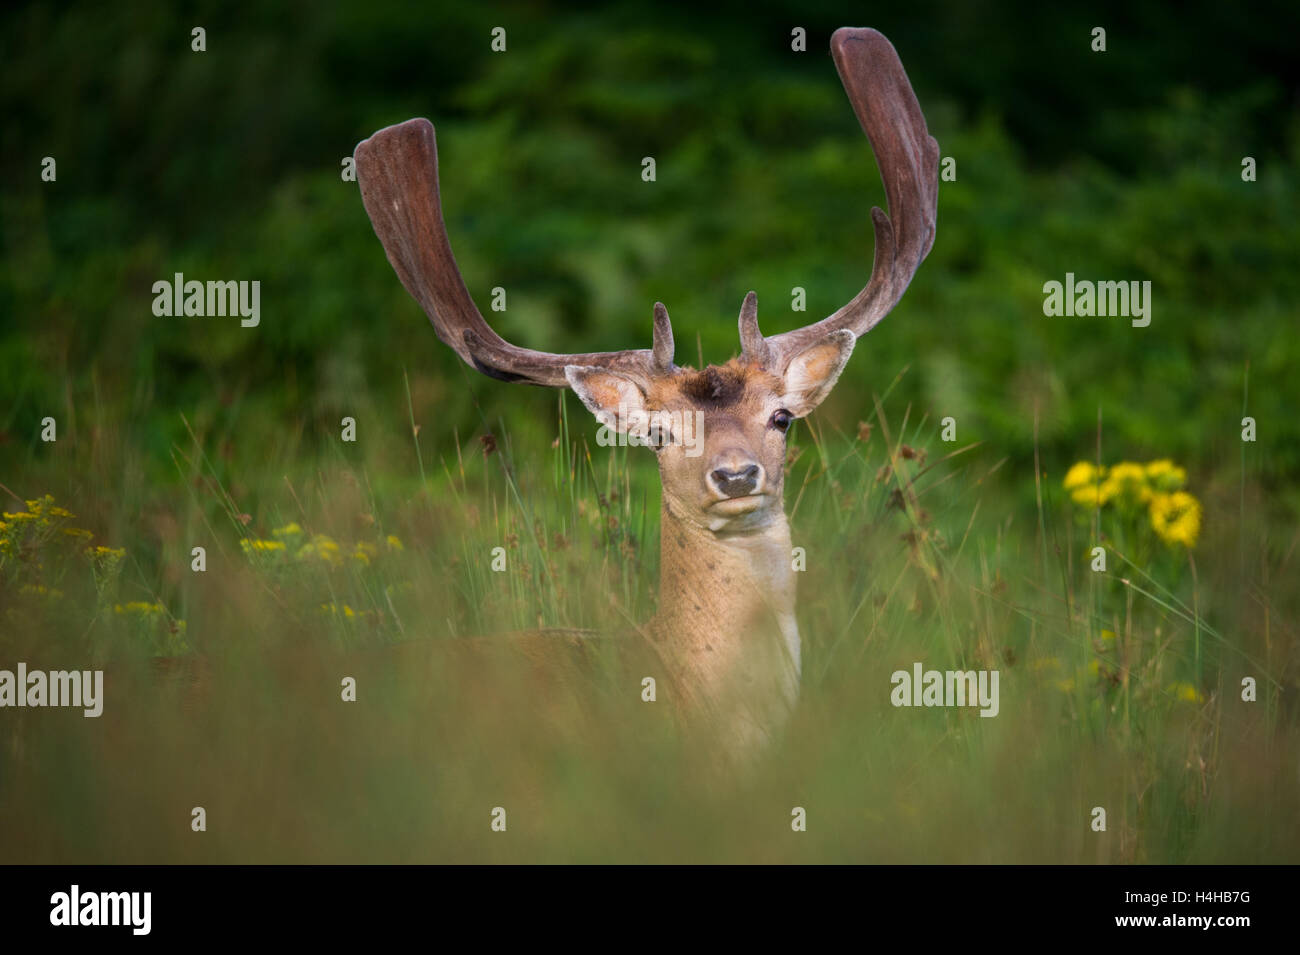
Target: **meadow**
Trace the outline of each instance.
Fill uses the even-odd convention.
[[[7,13],[0,360],[0,665],[105,669],[106,711],[0,709],[0,862],[577,861],[1248,863],[1300,861],[1300,679],[1297,654],[1300,437],[1296,326],[1300,134],[1275,40],[1288,30],[1238,24],[1217,75],[1196,74],[1197,37],[1111,12],[1116,54],[1103,62],[1070,45],[1071,16],[1051,24],[1052,41],[993,47],[1002,58],[953,58],[963,30],[984,41],[1031,26],[894,12],[876,25],[895,41],[956,180],[940,185],[938,240],[900,307],[861,342],[834,396],[790,433],[785,505],[807,565],[798,582],[804,665],[799,711],[784,737],[750,766],[730,767],[674,723],[670,701],[642,702],[636,625],[657,609],[659,489],[651,452],[597,446],[594,422],[575,397],[483,379],[445,348],[394,277],[339,160],[375,128],[419,114],[437,124],[446,217],[458,260],[481,309],[498,285],[510,304],[487,318],[519,344],[562,351],[648,346],[653,301],[673,312],[680,361],[721,362],[736,351],[735,311],[753,287],[765,332],[830,313],[855,293],[870,272],[869,205],[884,202],[877,173],[823,48],[838,11],[810,6],[808,56],[789,56],[787,15],[763,13],[744,26],[624,5],[596,15],[528,7],[416,14],[378,3],[311,16],[212,8],[209,53],[192,56],[176,13],[100,22],[87,4]],[[150,285],[175,273],[262,281],[262,321],[154,316]],[[1043,315],[1043,284],[1066,275],[1152,281],[1153,322]],[[891,673],[924,667],[1000,671],[1000,712],[891,706]],[[546,673],[482,636],[539,628],[581,645],[572,667]],[[508,13],[511,51],[494,59],[479,37]],[[107,42],[55,74],[92,28]],[[45,153],[60,157],[56,184],[35,175]],[[640,181],[642,156],[657,156],[658,181]],[[808,314],[791,311],[793,287],[805,288]],[[1257,180],[1242,180],[1242,155],[1258,160]],[[340,699],[342,677],[356,679],[356,702]],[[493,808],[507,810],[507,832],[490,829]]]

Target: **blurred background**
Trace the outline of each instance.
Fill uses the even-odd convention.
[[[335,420],[359,396],[384,407],[403,405],[399,367],[437,392],[439,434],[476,425],[470,390],[491,417],[508,409],[515,422],[552,411],[551,395],[467,379],[394,278],[339,161],[376,128],[414,116],[431,117],[439,132],[445,212],[456,257],[482,310],[494,285],[508,289],[509,310],[494,317],[510,341],[562,352],[646,345],[653,300],[667,303],[686,352],[721,362],[737,349],[734,318],[745,290],[757,289],[764,330],[779,331],[835,310],[863,285],[870,269],[869,207],[883,198],[875,165],[828,58],[828,33],[846,21],[879,27],[898,48],[944,155],[956,159],[957,181],[941,185],[939,241],[899,311],[864,344],[835,399],[853,408],[909,363],[905,394],[943,407],[975,435],[1028,462],[1035,405],[1045,454],[1067,458],[1089,447],[1099,408],[1116,452],[1152,447],[1174,457],[1235,462],[1247,360],[1251,363],[1251,409],[1262,427],[1254,465],[1294,516],[1300,455],[1295,326],[1297,87],[1293,6],[1094,4],[1078,12],[986,4],[720,5],[710,10],[628,2],[586,11],[546,4],[133,4],[111,14],[92,4],[27,4],[7,12],[3,34],[4,336],[0,343],[0,458],[6,474],[40,463],[39,418],[97,392],[104,411],[159,453],[182,434],[181,406],[218,428],[303,426],[303,441],[332,440]],[[262,280],[262,327],[154,319],[150,284],[175,273]],[[1151,280],[1155,319],[1144,331],[1118,321],[1044,318],[1042,284],[1070,271],[1080,278]],[[792,25],[808,29],[808,53],[790,52]],[[790,312],[792,286],[808,289],[808,314]],[[40,159],[58,159],[58,183],[40,182]],[[208,52],[190,52],[191,26],[206,27]],[[490,52],[490,29],[507,27],[508,52]],[[1108,29],[1105,54],[1090,51],[1092,26]],[[656,157],[658,182],[642,183],[640,160]],[[1241,182],[1241,157],[1257,159],[1258,181]]]
[[[653,301],[669,306],[682,363],[722,362],[738,351],[736,316],[745,291],[757,289],[763,331],[779,332],[830,314],[864,285],[871,265],[870,206],[884,203],[879,174],[827,53],[834,27],[873,25],[893,41],[956,180],[940,185],[937,242],[899,308],[861,343],[832,398],[795,440],[809,451],[792,473],[838,506],[806,503],[794,526],[843,566],[900,537],[876,471],[906,439],[942,456],[936,422],[955,417],[960,445],[980,444],[927,516],[965,560],[1005,627],[933,595],[935,653],[1020,655],[1050,628],[1026,609],[1051,588],[1074,593],[1087,536],[1060,483],[1076,460],[1175,460],[1204,506],[1198,568],[1152,556],[1159,600],[1191,622],[1177,678],[1192,700],[1218,699],[1222,680],[1202,643],[1202,615],[1225,643],[1268,662],[1270,733],[1294,732],[1294,565],[1300,500],[1300,268],[1300,69],[1296,4],[878,4],[431,4],[369,3],[18,4],[0,19],[0,236],[0,493],[13,513],[48,493],[96,546],[125,550],[122,567],[66,570],[27,538],[0,569],[0,661],[25,653],[179,656],[316,633],[322,604],[336,638],[356,633],[336,616],[370,607],[384,640],[516,626],[613,624],[653,612],[657,487],[652,455],[604,456],[576,399],[474,375],[444,346],[396,279],[341,163],[375,129],[421,115],[437,126],[445,221],[469,291],[507,340],[547,351],[648,347]],[[1228,816],[1206,823],[1221,722],[1201,713],[1194,754],[1160,719],[1112,739],[1109,696],[1073,683],[1053,710],[1079,734],[1036,768],[1042,787],[1071,768],[1133,758],[1113,789],[1133,807],[1126,834],[1102,851],[1069,841],[1048,820],[963,854],[916,819],[918,791],[972,828],[1010,798],[998,776],[1025,744],[1010,728],[1003,757],[962,749],[987,774],[978,805],[953,814],[951,774],[878,794],[885,811],[857,818],[890,847],[853,858],[1157,862],[1295,854],[1296,830],[1270,828],[1294,802],[1294,757],[1235,744],[1261,773]],[[0,805],[35,811],[49,796],[20,759],[101,785],[21,841],[20,858],[183,859],[184,835],[135,843],[110,821],[68,823],[91,806],[143,810],[139,794],[84,769],[99,742],[28,743],[0,755]],[[398,539],[406,565],[383,578],[299,580],[253,559],[199,593],[186,565],[195,539],[232,566],[297,522],[303,546]],[[188,278],[260,280],[261,320],[155,317],[151,286],[179,271]],[[1043,283],[1076,279],[1151,281],[1152,322],[1043,316]],[[861,631],[869,568],[810,572],[826,620],[806,622],[813,655],[849,652],[826,634]],[[408,845],[400,827],[340,847],[252,837],[215,858],[392,858]],[[558,592],[520,579],[495,596],[478,548],[534,533],[534,571],[561,575]],[[733,842],[652,839],[623,847],[634,856],[767,857],[736,822]],[[116,620],[133,601],[168,619],[144,646]],[[1087,633],[1114,638],[1124,599],[1093,594]],[[246,774],[248,755],[232,743],[211,761],[209,785]],[[859,692],[825,675],[821,723]],[[810,755],[833,791],[850,807],[860,792]],[[1091,667],[1087,642],[1041,657]],[[874,780],[887,755],[841,761]],[[1153,661],[1171,631],[1152,609]],[[1153,817],[1150,784],[1178,779]],[[953,737],[938,729],[908,744],[926,751]],[[339,443],[342,416],[358,421],[358,444]],[[910,819],[922,843],[887,842]],[[834,856],[846,843],[830,837],[806,858]],[[830,747],[842,756],[862,740],[854,728]],[[507,289],[507,311],[488,310],[492,287]],[[882,672],[918,657],[904,642]],[[807,29],[807,53],[791,52],[792,28]],[[807,289],[807,313],[790,310],[794,286]],[[1245,414],[1257,420],[1258,441],[1240,441]],[[58,442],[39,439],[44,417],[57,419]],[[302,792],[329,774],[309,761]],[[40,180],[45,156],[57,159],[57,182]],[[492,28],[505,27],[507,51],[491,51]],[[656,158],[657,181],[641,181],[644,156]],[[206,52],[191,51],[193,27],[206,29]],[[1058,795],[1092,805],[1073,780]],[[60,734],[27,714],[24,732]],[[1090,49],[1095,26],[1106,28],[1106,52]],[[1242,181],[1242,158],[1255,159],[1257,180]],[[572,784],[598,803],[616,794]],[[914,551],[898,564],[929,573]],[[467,841],[451,857],[484,857]],[[575,857],[607,858],[594,842]],[[266,793],[291,785],[262,775]]]

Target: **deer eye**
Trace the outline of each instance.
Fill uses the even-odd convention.
[[[673,439],[671,423],[667,416],[656,413],[651,415],[646,425],[645,438],[646,445],[653,448],[656,452],[662,450],[671,443]]]
[[[772,414],[769,424],[783,433],[787,432],[793,420],[793,416],[787,409],[779,409]]]

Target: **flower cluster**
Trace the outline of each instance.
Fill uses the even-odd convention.
[[[404,549],[399,537],[389,535],[380,543],[360,540],[346,549],[330,536],[323,534],[307,535],[297,522],[272,530],[272,539],[245,538],[240,541],[241,548],[247,556],[269,558],[292,555],[297,561],[317,561],[336,568],[350,560],[361,566],[368,566],[380,556],[381,550],[400,551]]]
[[[1076,505],[1093,509],[1110,506],[1129,513],[1145,510],[1150,527],[1164,543],[1190,548],[1195,545],[1201,529],[1201,504],[1195,497],[1184,490],[1186,471],[1165,458],[1144,464],[1124,461],[1107,468],[1083,460],[1071,466],[1062,484]]]
[[[66,608],[71,612],[90,614],[90,624],[103,617],[112,622],[111,631],[121,634],[155,655],[172,655],[188,651],[185,620],[175,619],[161,600],[120,602],[122,569],[128,555],[125,548],[94,544],[94,532],[71,524],[76,515],[55,503],[54,497],[48,494],[25,502],[26,510],[0,513],[0,585],[12,586],[21,598],[45,601],[47,609]],[[84,581],[88,564],[94,600],[77,579]],[[5,618],[16,621],[18,610],[6,607]]]
[[[0,564],[5,558],[17,557],[24,546],[46,537],[74,515],[66,509],[55,504],[53,496],[48,494],[40,498],[26,501],[26,511],[0,513]],[[78,528],[67,528],[62,531],[66,535],[90,538],[94,535],[89,531]]]

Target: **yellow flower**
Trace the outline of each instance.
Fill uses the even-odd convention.
[[[74,517],[72,513],[66,509],[54,505],[54,497],[48,494],[38,499],[26,500],[27,511],[15,513],[4,512],[3,516],[6,520],[18,523],[34,522],[39,528],[49,528],[56,520]]]
[[[1120,462],[1109,469],[1105,480],[1099,488],[1103,501],[1118,497],[1130,502],[1146,503],[1153,494],[1147,484],[1147,475],[1143,466],[1132,462]]]
[[[1077,504],[1087,507],[1098,507],[1107,503],[1114,492],[1106,483],[1101,485],[1085,485],[1074,490],[1071,494],[1072,500]]]
[[[93,538],[94,535],[92,531],[81,528],[66,528],[61,532],[65,535],[73,537],[80,537],[88,540]]]
[[[388,535],[386,539],[388,546],[391,550],[398,551],[404,550],[403,545],[399,538],[393,535]]]
[[[356,542],[352,558],[363,564],[369,565],[372,557],[377,555],[377,547],[373,544],[366,542]]]
[[[1159,490],[1168,492],[1177,490],[1184,486],[1186,478],[1186,470],[1175,465],[1168,458],[1149,462],[1145,467],[1146,476],[1153,486]]]
[[[1200,693],[1194,685],[1184,682],[1176,682],[1171,684],[1167,687],[1167,691],[1172,693],[1179,702],[1201,703],[1205,701],[1205,697]]]
[[[292,522],[287,525],[273,530],[273,536],[277,537],[281,537],[301,535],[303,532],[299,524],[295,522]]]
[[[43,585],[34,585],[28,584],[21,588],[20,593],[31,594],[53,598],[58,598],[63,596],[62,591],[54,588],[48,588]]]
[[[245,554],[285,551],[285,544],[280,541],[275,541],[256,539],[243,539],[240,541],[241,547]]]
[[[334,540],[325,535],[318,534],[312,537],[311,542],[305,545],[297,551],[297,558],[316,557],[326,562],[337,565],[343,561],[339,546]]]
[[[151,603],[135,601],[124,604],[114,604],[114,612],[120,615],[129,615],[150,616],[163,614],[166,610],[161,603]]]
[[[126,553],[125,548],[114,548],[101,545],[86,548],[85,552],[96,572],[109,576],[115,573]]]
[[[1190,548],[1194,546],[1199,535],[1201,523],[1201,506],[1198,500],[1189,493],[1178,491],[1173,493],[1157,493],[1152,497],[1149,510],[1152,528],[1163,541],[1170,544],[1178,544]]]
[[[1062,486],[1067,490],[1073,490],[1083,486],[1097,483],[1104,471],[1095,467],[1091,462],[1081,461],[1073,465],[1067,473]]]
[[[1106,504],[1115,493],[1115,486],[1103,480],[1106,476],[1106,468],[1097,466],[1085,461],[1080,461],[1071,467],[1063,482],[1063,487],[1070,492],[1071,499],[1080,506],[1095,508]]]

